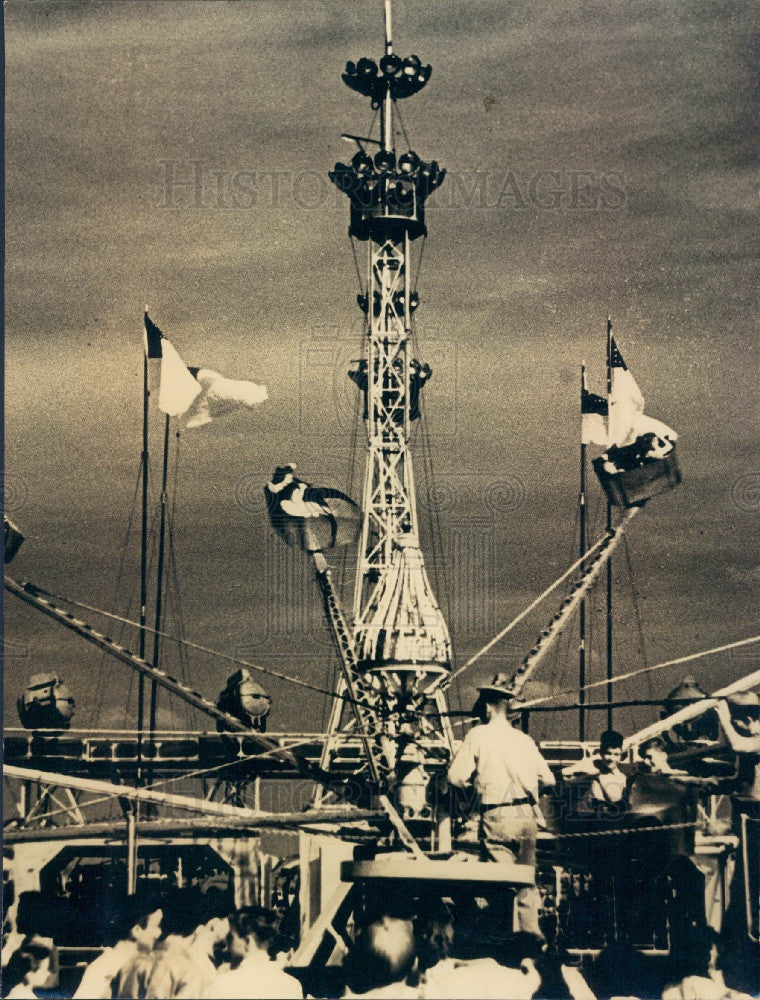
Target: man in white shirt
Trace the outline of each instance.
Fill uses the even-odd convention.
[[[541,788],[554,786],[555,778],[532,738],[511,725],[508,719],[508,705],[512,696],[507,675],[497,674],[491,684],[478,688],[488,721],[469,730],[450,766],[448,777],[453,786],[463,788],[473,783],[480,801],[480,818],[479,837],[482,861],[508,861],[535,866],[536,854],[538,799]],[[539,894],[534,885],[520,891],[517,896],[517,921],[519,929],[542,937],[538,922]]]
[[[251,906],[239,910],[231,917],[228,945],[232,961],[232,968],[221,972],[216,976],[205,996],[217,1000],[301,1000],[303,993],[301,985],[297,979],[283,971],[277,962],[270,959],[268,951],[276,935],[276,913],[261,907]]]
[[[151,953],[161,934],[162,910],[156,909],[152,900],[139,897],[129,897],[124,918],[124,926],[128,929],[132,925],[127,937],[101,953],[86,969],[74,996],[74,1000],[111,1000],[117,979],[122,971],[134,961],[138,955],[144,959]]]

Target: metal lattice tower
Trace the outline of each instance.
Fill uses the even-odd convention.
[[[348,63],[342,79],[350,88],[371,99],[372,106],[380,112],[381,141],[355,138],[358,149],[350,164],[337,163],[329,178],[351,199],[350,237],[367,243],[366,293],[357,299],[367,318],[364,358],[350,375],[365,395],[367,457],[363,496],[363,521],[354,595],[353,630],[359,684],[372,708],[376,731],[381,729],[384,762],[390,774],[402,775],[401,762],[424,764],[445,759],[451,738],[442,695],[431,691],[450,669],[451,647],[448,630],[427,575],[420,543],[410,442],[412,422],[419,417],[419,397],[431,370],[412,357],[411,318],[418,298],[411,288],[411,242],[426,235],[424,212],[426,198],[442,183],[445,173],[435,162],[425,163],[411,149],[396,155],[393,121],[395,103],[421,90],[432,72],[415,55],[401,60],[392,47],[390,0],[385,0],[385,52],[378,64],[367,58]],[[328,731],[333,740],[353,726],[344,705],[337,699]],[[365,149],[378,146],[373,157]]]

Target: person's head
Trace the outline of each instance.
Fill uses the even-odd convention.
[[[480,716],[485,722],[497,717],[507,717],[510,702],[513,697],[510,678],[504,673],[499,672],[494,677],[490,684],[481,685],[478,689],[479,695],[474,707],[473,713]]]
[[[413,969],[416,955],[412,920],[385,916],[375,920],[360,931],[346,960],[349,987],[354,992],[360,994],[404,981]]]
[[[622,759],[623,751],[623,735],[614,730],[607,730],[601,734],[599,752],[602,764],[608,771],[617,767]]]
[[[660,737],[655,737],[642,744],[639,748],[639,753],[644,769],[650,773],[663,773],[670,770],[667,752],[664,740]]]
[[[15,986],[23,982],[33,988],[42,988],[49,985],[53,947],[52,939],[44,939],[34,935],[24,939],[20,947],[12,956],[3,972],[3,986],[5,991],[9,992]]]
[[[714,960],[714,952],[717,936],[714,930],[708,926],[701,926],[691,925],[682,953],[675,957],[676,975],[683,977],[692,976],[707,977]]]
[[[143,900],[138,897],[134,897],[134,901],[128,909],[129,937],[140,946],[148,949],[152,948],[161,936],[162,930],[163,911],[155,906],[154,902],[150,900]]]
[[[453,921],[450,911],[441,899],[426,906],[423,912],[414,920],[414,932],[419,968],[421,972],[448,958],[451,953],[454,936]]]
[[[506,717],[508,713],[508,699],[502,696],[490,695],[487,692],[484,697],[484,708],[486,717],[489,721],[497,717]]]
[[[228,918],[214,917],[204,923],[199,925],[192,937],[193,947],[197,947],[210,956],[214,955],[220,946],[227,941],[230,930],[230,922]]]
[[[229,930],[227,938],[228,948],[233,966],[238,965],[248,954],[258,952],[267,953],[276,936],[278,918],[275,911],[257,906],[248,906],[235,911],[229,919]]]

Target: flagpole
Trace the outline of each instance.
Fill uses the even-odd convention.
[[[613,591],[612,558],[607,559],[606,576],[606,672],[607,684],[606,688],[607,714],[607,729],[613,729],[613,711],[612,707],[613,695],[613,613],[612,609]],[[610,418],[610,400],[612,389],[612,322],[609,314],[606,327],[607,337],[606,351],[607,355],[607,385],[608,421]],[[608,495],[606,509],[606,527],[608,534],[612,529],[612,505]]]
[[[581,364],[581,430],[580,463],[579,512],[579,529],[580,535],[579,554],[582,559],[586,551],[586,447],[583,431],[583,400],[585,389],[585,363]],[[585,684],[586,680],[586,609],[585,598],[580,602],[579,610],[579,740],[583,741],[585,737],[585,715],[584,708],[586,700]],[[585,570],[585,563],[581,562],[580,570],[581,575]]]
[[[149,439],[148,431],[149,413],[148,350],[147,329],[145,329],[145,344],[143,356],[143,411],[142,434],[141,471],[142,498],[141,509],[140,603],[138,646],[138,656],[143,659],[145,655],[147,615],[147,559]],[[137,763],[136,786],[140,787],[142,783],[142,759],[144,724],[145,679],[141,673],[138,678],[137,699]],[[128,877],[127,894],[133,896],[136,890],[136,881],[133,874],[136,870],[137,848],[136,823],[139,816],[139,803],[134,803],[131,807],[134,811],[134,820],[129,840]]]
[[[163,574],[165,555],[166,518],[167,510],[167,492],[170,426],[170,417],[167,413],[165,417],[164,432],[162,475],[160,499],[160,515],[157,570],[155,621],[152,662],[154,669],[159,667],[159,655],[160,635],[163,606]],[[158,685],[152,679],[150,693],[149,740],[154,741],[156,726]],[[148,766],[148,785],[152,783],[153,772],[151,756]]]

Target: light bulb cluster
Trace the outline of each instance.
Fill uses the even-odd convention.
[[[417,55],[412,55],[402,60],[398,55],[392,53],[383,56],[378,65],[373,59],[363,57],[356,63],[349,61],[342,78],[348,86],[365,96],[372,98],[374,104],[378,105],[388,90],[393,99],[405,98],[420,91],[428,81],[432,72],[431,65],[423,66]]]
[[[404,312],[404,294],[402,290],[394,294],[392,300],[393,308],[398,316],[403,316]],[[376,318],[380,315],[382,306],[382,300],[379,292],[375,291],[373,295],[373,313]],[[362,312],[367,314],[369,307],[368,294],[359,294],[357,297],[357,303]],[[415,291],[411,291],[409,299],[409,305],[410,313],[413,313],[417,308],[419,304],[419,294]]]
[[[415,208],[415,196],[420,205],[443,182],[446,172],[436,161],[425,162],[411,149],[397,158],[393,151],[381,149],[372,157],[362,151],[356,152],[350,164],[338,162],[329,174],[331,181],[342,191],[348,195],[354,208],[360,211],[368,211],[377,205],[384,204],[396,209],[402,214],[409,214]]]

